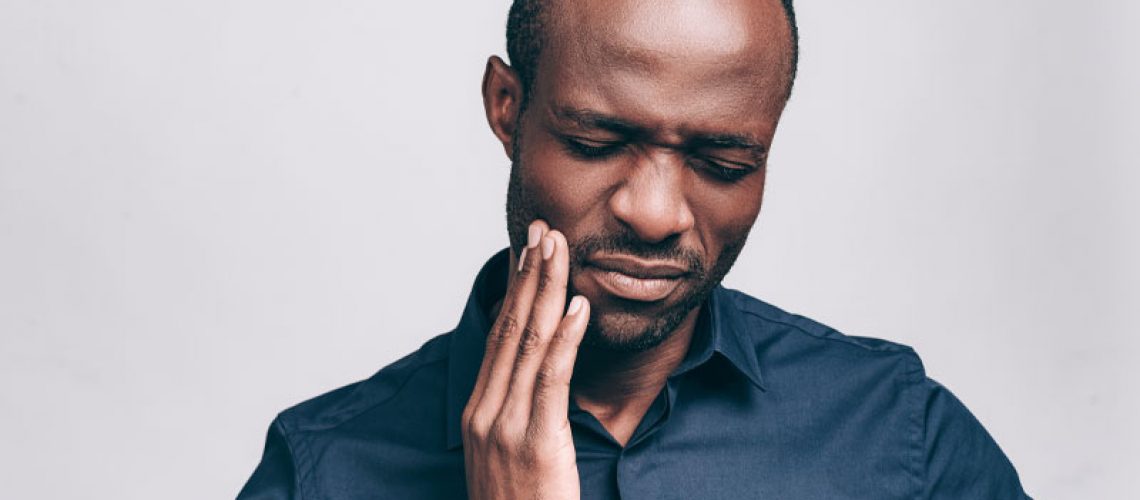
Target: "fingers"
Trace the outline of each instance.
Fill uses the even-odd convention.
[[[539,279],[537,270],[541,268],[542,257],[539,245],[549,227],[541,220],[533,222],[529,229],[527,246],[521,251],[518,269],[503,301],[498,317],[488,333],[483,360],[468,407],[493,416],[497,414],[505,397],[514,360],[523,328],[528,321]]]
[[[547,347],[561,322],[566,301],[566,291],[568,275],[568,249],[565,237],[558,230],[552,230],[544,236],[539,248],[543,260],[537,283],[536,295],[529,318],[520,337],[503,413],[511,417],[529,416],[535,385],[535,380],[547,351]]]
[[[537,220],[530,228],[527,247],[520,253],[519,263],[496,321],[489,333],[484,357],[472,396],[464,413],[465,433],[471,431],[475,435],[521,436],[534,430],[566,424],[569,399],[569,388],[577,352],[588,323],[590,306],[584,297],[575,297],[566,313],[563,313],[569,276],[569,248],[565,236]]]
[[[531,425],[549,425],[549,423],[565,421],[568,410],[570,384],[578,350],[587,327],[590,314],[590,304],[584,296],[576,296],[571,302],[564,317],[550,341],[535,380],[534,397],[531,410]]]
[[[563,316],[569,275],[569,250],[565,236],[537,220],[529,229],[527,247],[521,251],[498,316],[488,335],[485,354],[472,395],[464,411],[462,425],[468,492],[479,498],[531,498],[551,492],[566,492],[559,498],[579,498],[579,486],[573,437],[568,423],[569,387],[577,352],[589,318],[589,305],[583,297],[575,297],[567,313]]]

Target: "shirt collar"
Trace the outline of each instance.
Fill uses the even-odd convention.
[[[494,321],[486,314],[493,304],[505,294],[510,252],[508,247],[489,259],[477,275],[459,323],[450,336],[446,409],[447,413],[447,448],[452,449],[462,445],[461,424],[462,413],[473,390],[485,349],[485,338]],[[757,388],[765,390],[756,358],[756,353],[730,291],[718,285],[711,294],[704,307],[689,351],[672,376],[679,376],[709,361],[716,353],[726,359]]]

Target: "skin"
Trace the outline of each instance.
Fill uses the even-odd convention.
[[[515,71],[495,56],[489,60],[482,87],[488,122],[513,162],[507,220],[513,251],[508,290],[488,338],[487,354],[463,418],[468,487],[470,498],[578,498],[578,475],[567,411],[569,398],[594,415],[618,442],[625,444],[656,396],[688,350],[703,301],[732,265],[758,215],[763,195],[766,159],[785,101],[790,63],[790,36],[782,8],[777,0],[579,0],[551,4],[552,21],[528,105],[523,109],[523,90]],[[687,270],[664,299],[632,302],[606,290],[596,259],[614,255],[644,262],[665,262]],[[568,295],[576,297],[575,314],[564,315]]]

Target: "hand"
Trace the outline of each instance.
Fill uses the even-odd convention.
[[[575,449],[568,419],[569,387],[577,352],[589,318],[589,304],[584,297],[576,296],[563,316],[569,268],[568,246],[565,237],[540,220],[530,225],[527,247],[522,253],[518,270],[508,289],[499,314],[488,335],[485,354],[472,395],[464,411],[462,421],[466,478],[469,498],[479,500],[579,499],[580,492]]]

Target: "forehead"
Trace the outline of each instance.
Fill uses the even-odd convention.
[[[548,17],[547,41],[539,68],[536,91],[554,101],[550,105],[584,107],[666,124],[700,127],[702,122],[733,122],[758,126],[765,121],[773,126],[782,109],[790,71],[791,38],[782,5],[778,0],[573,0],[553,3]]]

